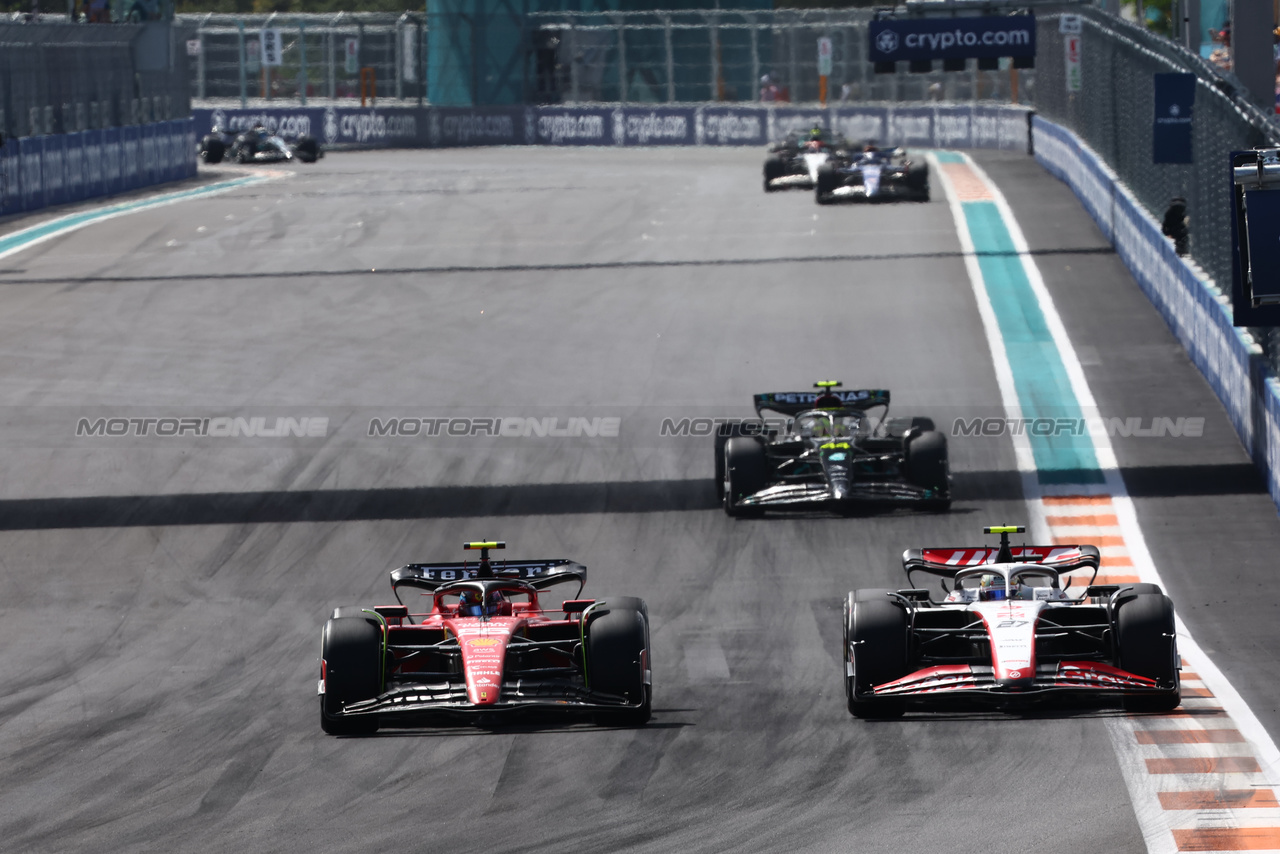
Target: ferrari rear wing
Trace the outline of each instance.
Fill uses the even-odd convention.
[[[565,559],[553,560],[496,562],[492,564],[492,578],[524,581],[536,589],[544,589],[570,581],[578,581],[580,590],[585,585],[587,569],[584,565]],[[456,562],[457,563],[410,564],[392,571],[390,575],[393,591],[400,587],[411,587],[433,592],[440,587],[449,583],[479,578],[479,566],[477,562]]]
[[[999,562],[1000,549],[987,547],[932,548],[908,549],[902,553],[903,568],[909,575],[915,570],[946,578],[953,578],[958,571],[971,567]],[[1063,573],[1081,569],[1091,569],[1096,572],[1100,565],[1100,551],[1095,545],[1078,544],[1074,545],[1028,545],[1009,547],[1013,562],[1021,562],[1042,564]]]
[[[765,409],[791,416],[814,408],[820,397],[834,396],[840,398],[844,405],[851,408],[866,409],[875,406],[888,406],[890,401],[890,391],[885,389],[842,390],[835,388],[826,388],[816,391],[812,390],[806,391],[764,393],[753,395],[754,406],[758,413]]]

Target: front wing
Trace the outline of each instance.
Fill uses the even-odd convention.
[[[1171,689],[1159,686],[1155,680],[1125,671],[1106,663],[1094,661],[1065,661],[1038,665],[1033,680],[1013,686],[1003,685],[995,680],[993,666],[963,664],[930,666],[896,680],[873,687],[870,697],[883,698],[924,699],[966,698],[1001,702],[1013,699],[1047,699],[1066,695],[1121,696],[1169,694]]]
[[[513,683],[504,683],[498,702],[479,706],[469,701],[464,682],[428,683],[394,687],[374,698],[346,704],[339,716],[350,717],[377,715],[383,724],[392,724],[396,718],[408,719],[440,715],[464,717],[493,714],[508,714],[522,711],[553,710],[564,712],[624,711],[640,707],[628,703],[625,698],[562,682],[533,682],[518,680]]]
[[[935,490],[899,481],[882,481],[878,482],[854,482],[842,497],[837,498],[829,485],[816,483],[782,484],[771,486],[738,501],[736,506],[761,507],[778,507],[802,505],[820,505],[839,501],[843,502],[872,501],[880,502],[889,501],[915,502],[947,497]]]

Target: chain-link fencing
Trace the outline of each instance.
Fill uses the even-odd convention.
[[[1227,296],[1231,293],[1232,257],[1229,152],[1278,142],[1280,133],[1269,117],[1236,93],[1239,83],[1175,43],[1092,8],[1073,7],[1070,12],[1082,16],[1078,92],[1068,89],[1068,65],[1057,13],[1041,14],[1038,19],[1037,83],[1031,101],[1038,114],[1073,131],[1104,160],[1159,223],[1174,197],[1185,199],[1191,222],[1190,255]],[[1193,164],[1153,164],[1154,73],[1187,72],[1198,75],[1192,129]],[[1280,365],[1280,339],[1267,330],[1255,330],[1255,337],[1264,343],[1274,364]]]
[[[169,39],[167,27],[152,28],[145,25],[28,24],[0,24],[0,130],[5,136],[22,137],[116,127],[181,118],[190,115],[190,99],[186,79],[186,56],[177,55],[172,69],[151,70],[137,66],[135,45],[139,38]],[[156,49],[162,53],[168,47],[161,41]]]
[[[221,14],[179,15],[174,18],[192,59],[191,95],[198,100],[292,100],[302,104],[314,99],[347,100],[366,98],[421,101],[426,96],[424,23],[421,15],[345,12],[336,14],[242,15]],[[280,39],[279,65],[264,65],[262,45],[265,30],[276,30]]]
[[[876,74],[868,60],[868,26],[874,13],[868,9],[848,10],[784,10],[745,12],[719,10],[652,12],[550,12],[530,14],[534,74],[526,89],[526,101],[537,103],[576,103],[587,102],[660,103],[770,100],[812,103],[820,99],[818,39],[831,38],[832,54],[827,101],[960,102],[979,100],[1010,101],[1017,78],[1007,70],[978,71],[975,59],[961,72],[908,73]],[[1032,75],[1023,74],[1024,89]]]

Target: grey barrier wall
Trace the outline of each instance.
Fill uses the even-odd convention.
[[[1035,159],[1072,188],[1162,316],[1223,404],[1244,447],[1265,476],[1272,499],[1280,506],[1280,387],[1268,369],[1267,360],[1232,323],[1231,313],[1204,272],[1177,255],[1170,240],[1164,237],[1157,222],[1117,176],[1088,145],[1068,129],[1037,116],[1033,120]],[[1220,180],[1225,184],[1225,160]]]
[[[216,126],[237,130],[260,124],[272,130],[313,136],[326,146],[377,147],[448,147],[478,145],[763,145],[788,133],[820,122],[851,138],[880,144],[1030,151],[1029,109],[999,105],[876,105],[817,107],[714,104],[660,106],[600,105],[580,107],[398,107],[365,109],[337,107],[288,107],[253,109],[199,108],[193,111],[197,137]]]
[[[188,119],[66,134],[34,136],[8,140],[0,148],[0,215],[30,212],[51,206],[119,193],[194,176],[196,172],[194,122]]]

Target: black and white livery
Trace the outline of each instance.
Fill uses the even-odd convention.
[[[927,417],[887,417],[891,393],[882,389],[842,390],[840,381],[822,381],[815,384],[816,391],[763,393],[753,396],[758,419],[723,423],[715,436],[715,479],[725,512],[732,516],[754,516],[773,509],[824,509],[843,512],[865,503],[898,502],[941,510],[950,507],[950,478],[946,438]]]
[[[259,125],[239,133],[216,127],[199,142],[199,154],[204,163],[215,164],[227,160],[243,164],[256,163],[272,163],[295,160],[311,164],[323,156],[323,150],[317,140],[307,135],[291,137],[273,133]]]
[[[1099,549],[1092,545],[1009,545],[1009,534],[1026,531],[1022,526],[1003,526],[983,529],[1001,536],[999,548],[976,547],[909,549],[902,555],[910,589],[854,589],[844,601],[843,659],[848,710],[857,717],[900,716],[908,706],[926,708],[978,703],[1011,710],[1050,700],[1115,701],[1131,710],[1168,711],[1180,703],[1180,679],[1173,604],[1157,585],[1144,583],[1094,585],[1100,563]],[[914,584],[916,572],[940,578],[941,596]],[[1073,595],[1070,572],[1093,573]]]
[[[807,131],[793,131],[784,138],[771,145],[763,168],[763,185],[766,193],[789,188],[811,188],[815,186],[820,171],[836,153],[843,154],[848,142],[827,128],[817,125]]]
[[[860,151],[845,149],[835,151],[817,171],[814,184],[817,204],[829,204],[840,201],[877,201],[895,199],[928,201],[930,197],[928,163],[910,156],[903,148],[881,149],[869,144]]]

